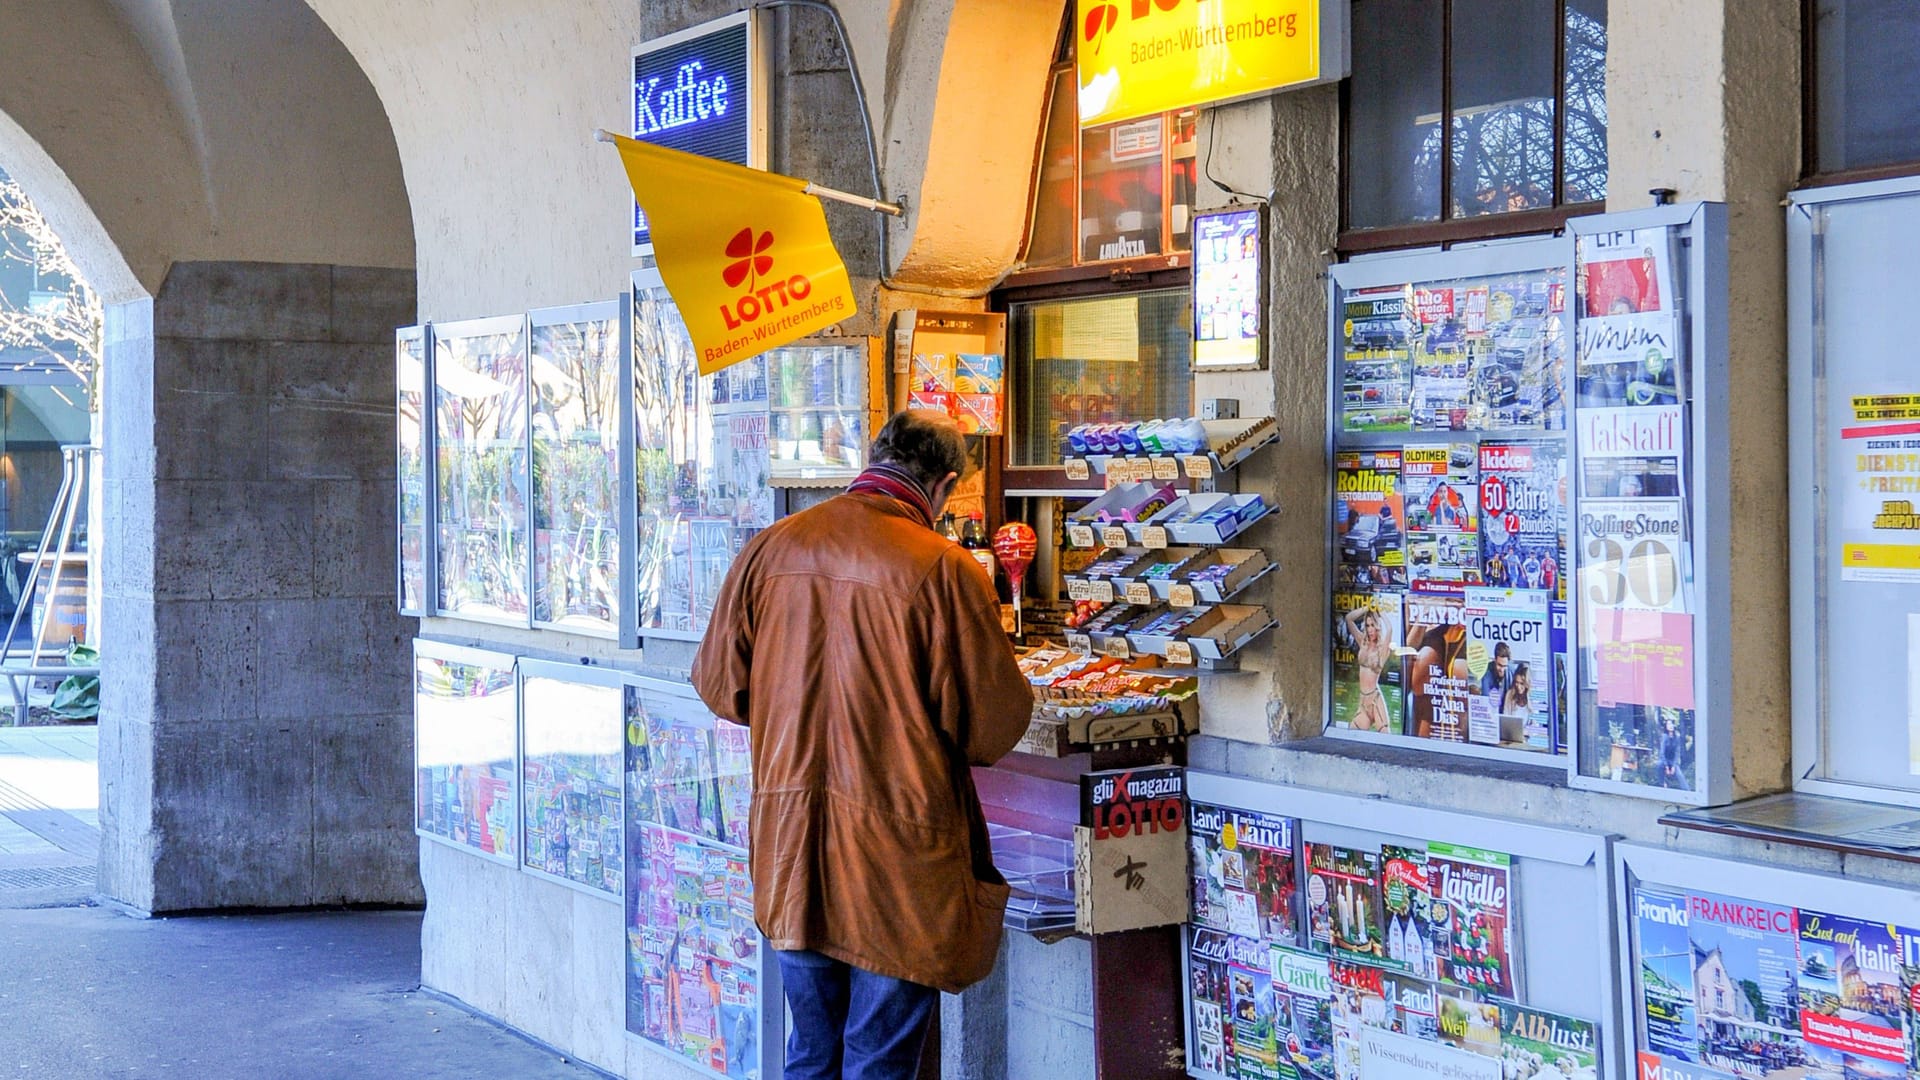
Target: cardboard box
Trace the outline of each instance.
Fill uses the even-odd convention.
[[[1158,598],[1172,600],[1176,585],[1185,585],[1192,591],[1194,603],[1222,603],[1277,567],[1261,550],[1222,548],[1207,552],[1203,557],[1184,567],[1173,577],[1151,581],[1152,591]],[[1230,566],[1225,577],[1196,582],[1191,577],[1211,566]]]
[[[1164,527],[1169,538],[1175,544],[1223,544],[1269,512],[1271,507],[1259,494],[1197,493],[1182,498],[1149,519],[1146,523]],[[1232,507],[1233,515],[1223,520],[1202,522],[1195,519],[1223,507]]]
[[[1190,889],[1187,861],[1187,806],[1184,770],[1174,765],[1087,773],[1081,782],[1081,822],[1074,831],[1074,888],[1076,928],[1081,933],[1107,933],[1184,923],[1189,917]]]

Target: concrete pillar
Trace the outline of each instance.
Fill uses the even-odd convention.
[[[1725,393],[1731,433],[1731,564],[1734,779],[1739,797],[1786,788],[1790,784],[1790,629],[1782,613],[1789,586],[1786,563],[1787,503],[1779,479],[1787,475],[1784,220],[1780,201],[1797,180],[1800,143],[1800,4],[1794,0],[1724,0],[1715,3],[1675,4],[1662,0],[1615,0],[1609,7],[1609,210],[1650,206],[1649,188],[1674,188],[1677,201],[1722,201],[1728,205],[1731,381]]]
[[[413,321],[412,271],[264,263],[175,263],[154,299],[115,306],[109,316],[104,499],[108,524],[103,562],[102,891],[146,912],[421,900],[411,819],[411,732],[408,684],[410,623],[394,612],[393,327]]]

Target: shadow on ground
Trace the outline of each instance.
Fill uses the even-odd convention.
[[[469,1080],[480,1078],[579,1080],[599,1076],[445,1001],[419,992],[420,912],[361,912],[139,919],[96,907],[0,911],[0,1057],[0,1079],[67,1080],[175,1078]]]

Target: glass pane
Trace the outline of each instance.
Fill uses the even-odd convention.
[[[533,327],[530,368],[533,393],[532,460],[535,516],[534,621],[559,624],[595,632],[614,633],[615,595],[619,573],[617,531],[619,321],[616,310],[606,318]]]
[[[1346,181],[1349,228],[1370,228],[1434,220],[1439,217],[1443,38],[1443,5],[1433,0],[1355,0],[1352,6],[1352,72],[1348,110],[1349,144]]]
[[[829,346],[796,346],[772,350],[765,354],[771,403],[771,427],[768,442],[773,478],[795,480],[842,478],[849,481],[864,467],[867,442],[868,364],[863,347],[850,344]]]
[[[1607,22],[1606,0],[1567,0],[1565,35],[1565,98],[1562,202],[1567,205],[1605,199],[1608,180],[1606,80]]]
[[[1191,251],[1191,219],[1197,179],[1196,137],[1198,109],[1186,109],[1169,116],[1172,146],[1172,161],[1169,169],[1170,189],[1168,207],[1171,251]]]
[[[427,463],[423,441],[426,385],[426,345],[423,331],[416,327],[399,330],[396,337],[399,510],[399,607],[402,612],[423,612],[426,594],[425,561],[427,522]]]
[[[1083,130],[1081,136],[1081,199],[1079,232],[1082,262],[1147,256],[1161,253],[1165,117],[1156,116]]]
[[[1024,261],[1029,267],[1054,267],[1070,265],[1074,258],[1075,234],[1076,160],[1079,145],[1074,72],[1070,67],[1054,75],[1040,159],[1034,185],[1031,229]]]
[[[1120,296],[1012,305],[1013,379],[1022,390],[1010,398],[1009,408],[1015,411],[1009,462],[1012,466],[1058,466],[1066,432],[1076,424],[1186,416],[1192,407],[1190,290],[1176,289]]]
[[[528,676],[523,682],[523,762],[524,866],[616,896],[620,895],[624,838],[622,829],[624,700],[621,687],[583,684],[545,676]]]
[[[701,634],[733,558],[755,532],[772,524],[774,512],[767,443],[770,424],[765,357],[756,357],[701,378],[685,325],[665,288],[636,281],[633,293],[635,436],[637,472],[636,598],[640,629]]]
[[[436,384],[437,530],[438,607],[444,614],[523,624],[528,614],[527,492],[528,482],[525,321],[515,320],[436,326],[435,378]]]
[[[417,830],[496,857],[513,859],[518,825],[514,778],[516,715],[513,657],[500,655],[495,663],[462,662],[416,653],[414,687]]]
[[[1552,206],[1554,191],[1556,6],[1536,0],[1452,0],[1452,216],[1463,217]]]
[[[1816,54],[1814,72],[1817,127],[1817,171],[1829,172],[1920,160],[1920,115],[1912,107],[1920,92],[1920,68],[1912,62],[1920,53],[1920,7],[1909,0],[1816,0],[1813,9]]]

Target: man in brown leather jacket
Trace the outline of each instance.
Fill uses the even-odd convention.
[[[844,494],[763,530],[741,553],[722,590],[692,671],[695,687],[715,714],[750,726],[752,755],[751,863],[757,923],[777,953],[793,1021],[784,1075],[790,1080],[873,1080],[913,1077],[939,990],[956,992],[988,975],[995,961],[1008,890],[995,868],[969,766],[991,764],[1012,749],[1028,725],[1033,700],[1000,623],[997,596],[977,562],[932,527],[966,464],[964,437],[951,419],[933,412],[902,412],[881,428],[871,451],[873,465]]]

